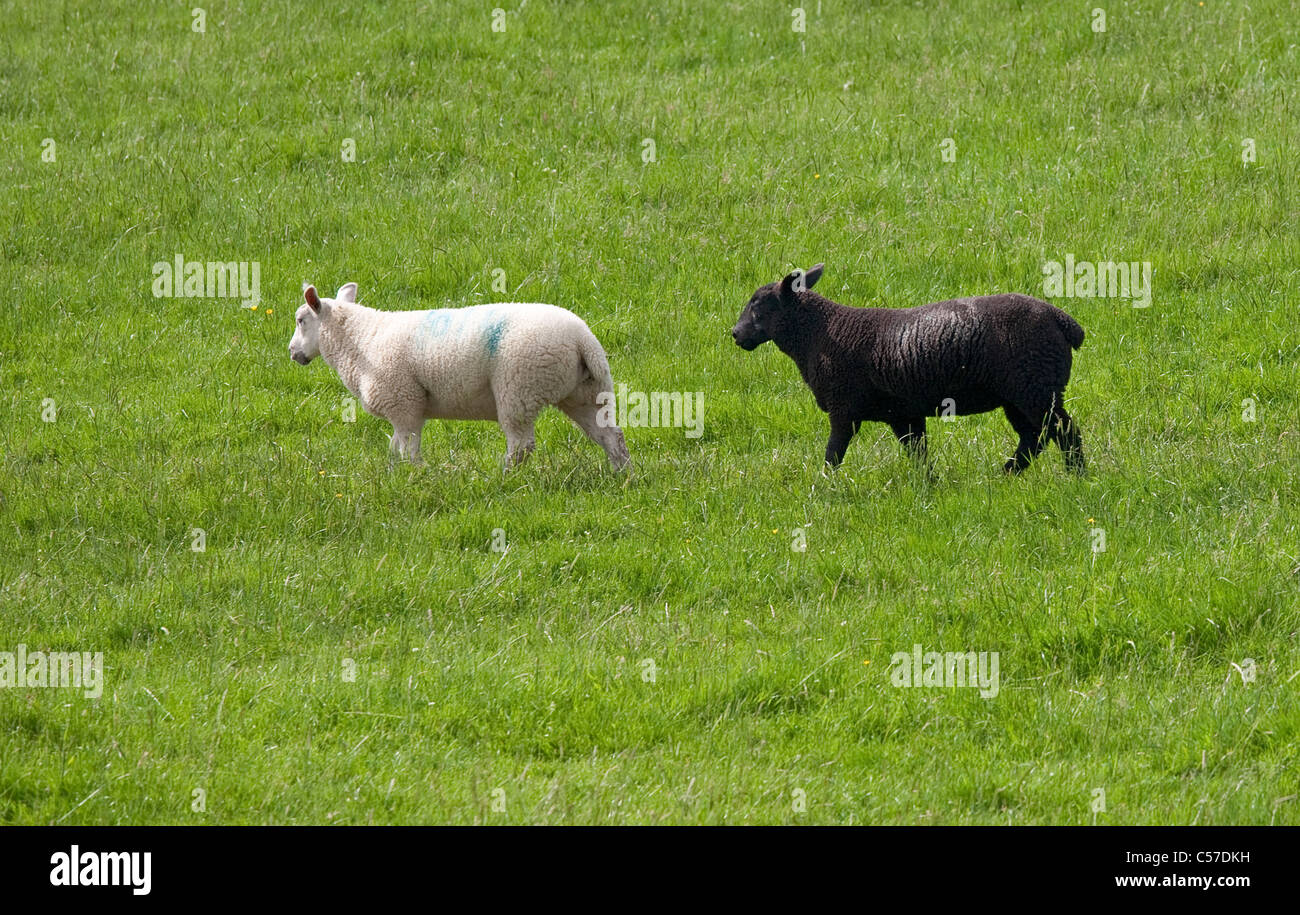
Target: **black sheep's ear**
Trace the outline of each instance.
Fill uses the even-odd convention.
[[[788,302],[793,302],[796,294],[796,284],[802,284],[802,271],[797,270],[784,277],[780,284],[779,290],[781,301]]]
[[[782,299],[788,301],[794,301],[796,295],[811,288],[821,276],[824,269],[824,264],[817,264],[807,272],[797,269],[786,276],[781,283],[780,290]]]

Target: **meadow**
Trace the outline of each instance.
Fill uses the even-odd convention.
[[[0,824],[1300,824],[1300,509],[1297,505],[1300,71],[1293,4],[1200,2],[692,2],[418,3],[227,2],[220,5],[2,1],[0,5],[1,279],[9,294],[0,312],[0,650],[103,652],[103,696],[56,688],[0,688]],[[1147,308],[1120,297],[1053,298],[1087,329],[1067,395],[1090,465],[1083,479],[1067,473],[1054,445],[1020,478],[1002,475],[1016,439],[1000,412],[929,423],[934,480],[912,467],[885,426],[865,426],[837,473],[821,465],[828,425],[791,361],[770,345],[742,353],[728,333],[752,291],[795,268],[827,263],[817,291],[846,305],[903,306],[1008,290],[1043,296],[1044,264],[1075,260],[1151,263],[1154,288]],[[543,415],[532,462],[504,474],[504,438],[493,423],[429,423],[422,466],[388,465],[388,424],[356,409],[326,364],[294,365],[286,351],[304,280],[327,292],[355,280],[363,303],[394,311],[504,301],[548,301],[581,314],[608,350],[615,381],[637,391],[703,392],[702,436],[674,428],[626,428],[636,471],[623,476],[556,410]],[[924,651],[999,653],[1000,691],[892,685],[893,657]],[[155,295],[156,265],[176,260],[257,264],[261,297]]]

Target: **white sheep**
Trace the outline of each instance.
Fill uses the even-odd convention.
[[[391,456],[420,461],[420,434],[426,419],[497,420],[507,437],[507,465],[521,464],[534,449],[534,420],[547,405],[557,405],[591,439],[602,446],[614,468],[626,468],[631,460],[619,426],[599,420],[598,394],[614,390],[606,353],[585,323],[572,312],[549,304],[527,303],[489,304],[461,308],[394,312],[379,311],[356,303],[356,283],[346,283],[332,299],[321,299],[312,285],[304,284],[305,303],[296,312],[296,329],[288,347],[292,358],[304,366],[319,354],[369,413],[392,423]]]

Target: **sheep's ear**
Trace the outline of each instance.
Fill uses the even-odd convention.
[[[339,288],[335,298],[339,301],[350,303],[355,303],[356,299],[357,285],[355,282],[350,282]]]
[[[315,313],[319,314],[321,307],[321,302],[313,286],[305,283],[303,292],[305,301]]]
[[[823,272],[824,264],[818,264],[808,271],[796,270],[787,275],[782,281],[780,289],[782,299],[793,301],[796,295],[809,289],[817,282]]]

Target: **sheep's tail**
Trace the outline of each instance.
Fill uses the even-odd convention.
[[[580,343],[579,352],[583,366],[597,391],[613,391],[613,385],[612,376],[607,357],[599,341],[588,328]]]
[[[1079,349],[1084,340],[1085,332],[1081,325],[1068,314],[1057,308],[1053,308],[1054,316],[1058,325],[1070,346],[1075,350]]]

